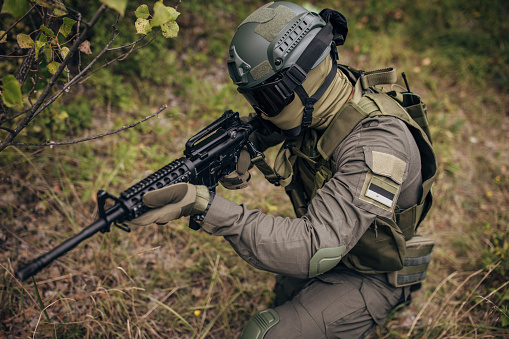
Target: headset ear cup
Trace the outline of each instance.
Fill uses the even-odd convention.
[[[345,17],[340,12],[333,10],[329,9],[325,9],[320,12],[320,16],[327,22],[331,22],[333,29],[333,40],[337,46],[343,45],[346,39],[348,31],[347,21]]]

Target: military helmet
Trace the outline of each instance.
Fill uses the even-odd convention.
[[[253,12],[239,26],[231,42],[228,61],[228,70],[231,78],[235,84],[243,88],[249,88],[257,85],[271,77],[281,70],[289,67],[294,64],[307,46],[326,23],[318,14],[310,12],[301,6],[288,2],[271,2]],[[322,60],[327,55],[323,54]]]
[[[300,6],[289,2],[271,2],[256,10],[240,24],[231,42],[227,64],[230,77],[244,96],[258,113],[268,117],[276,117],[297,95],[307,110],[302,122],[302,128],[309,126],[314,103],[318,100],[333,79],[337,69],[336,63],[337,53],[335,42],[343,42],[347,32],[346,21],[339,12],[325,10],[318,14],[311,12]],[[309,71],[317,66],[330,54],[334,63],[322,86],[310,97],[302,86],[307,77]],[[340,16],[342,27],[335,25],[336,19],[329,21],[332,12]],[[339,30],[344,35],[338,34]]]

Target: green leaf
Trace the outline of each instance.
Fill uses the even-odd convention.
[[[45,56],[46,60],[48,63],[52,61],[53,61],[53,50],[51,46],[51,45],[46,44],[43,48],[43,52]]]
[[[137,19],[148,19],[148,18],[150,15],[149,10],[147,5],[143,4],[144,5],[141,5],[136,9],[135,14]]]
[[[32,48],[34,46],[34,42],[32,38],[28,35],[21,33],[17,35],[17,41],[19,46],[24,49],[28,48]]]
[[[7,33],[4,37],[4,35],[6,31],[0,30],[0,37],[2,37],[3,35],[3,37],[0,41],[0,43],[5,43],[7,40]]]
[[[38,60],[39,52],[41,48],[45,46],[47,42],[47,38],[46,35],[42,34],[41,34],[38,41],[35,42],[35,60]]]
[[[55,38],[55,35],[53,31],[47,27],[43,25],[41,25],[41,29],[46,35],[50,37]]]
[[[47,65],[47,67],[48,69],[51,74],[55,74],[57,70],[60,65],[61,64],[55,61],[54,61]]]
[[[152,27],[159,26],[165,23],[176,20],[180,13],[175,10],[174,8],[165,6],[162,1],[161,1],[154,3],[154,15],[152,20],[151,21],[151,25]]]
[[[55,8],[54,11],[54,15],[58,17],[63,16],[67,14],[68,14],[66,10],[64,9],[66,8]]]
[[[59,17],[67,14],[67,11],[62,1],[58,0],[35,0],[35,3],[40,6],[53,10],[53,15]]]
[[[62,58],[65,59],[69,52],[70,51],[68,47],[62,47],[61,52]]]
[[[67,112],[65,111],[61,111],[63,112],[59,112],[61,113],[57,115],[57,119],[61,120],[65,120],[65,119],[69,118],[69,116]]]
[[[502,326],[505,327],[509,325],[509,317],[505,316],[507,315],[502,314],[501,316]]]
[[[149,20],[140,18],[136,20],[135,25],[137,34],[143,34],[145,35],[151,32],[152,30]]]
[[[102,4],[103,3],[107,6],[113,9],[121,14],[121,16],[124,16],[125,11],[127,4],[127,0],[101,0]]]
[[[181,13],[177,11],[172,7],[167,7],[170,13],[170,21],[175,21],[178,17],[180,14]]]
[[[21,87],[19,83],[13,75],[9,74],[2,79],[2,83],[3,87],[2,97],[4,104],[8,107],[12,107],[22,103]]]
[[[59,29],[58,33],[60,33],[65,37],[67,37],[70,33],[73,26],[76,22],[76,21],[67,17],[63,17],[63,22]]]
[[[2,5],[1,13],[9,13],[13,15],[16,19],[21,17],[26,13],[27,9],[27,0],[4,0],[3,7]]]
[[[177,36],[179,31],[179,27],[177,23],[174,21],[172,22],[166,23],[161,25],[162,33],[165,38],[173,38]]]
[[[53,14],[58,17],[63,16],[67,14],[69,14],[68,13],[64,5],[60,3],[54,8],[54,10]]]

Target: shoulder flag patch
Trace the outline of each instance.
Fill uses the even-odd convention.
[[[365,196],[374,200],[390,208],[392,208],[393,203],[396,196],[399,188],[386,182],[375,176],[373,176],[368,186],[366,191]]]

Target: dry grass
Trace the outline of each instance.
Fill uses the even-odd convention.
[[[21,284],[12,274],[21,264],[49,250],[97,218],[93,194],[100,188],[118,194],[146,169],[155,170],[181,155],[185,140],[222,112],[218,107],[231,108],[247,113],[248,107],[230,90],[223,65],[214,61],[207,64],[214,72],[205,75],[201,64],[186,69],[181,81],[195,80],[173,93],[174,88],[162,90],[161,101],[170,102],[171,112],[134,130],[110,138],[82,145],[42,150],[9,148],[0,157],[0,338],[114,337],[137,338],[235,338],[252,314],[271,305],[273,275],[250,267],[238,257],[225,240],[189,230],[185,219],[168,226],[150,226],[127,234],[117,229],[105,235],[98,234],[55,262],[35,277],[44,307],[40,306],[33,282]],[[363,41],[355,40],[354,31],[342,56],[342,62],[369,70],[394,64],[409,75],[411,87],[427,101],[440,171],[434,191],[435,207],[420,232],[434,238],[437,244],[427,281],[409,306],[390,315],[385,325],[378,328],[372,337],[389,338],[509,338],[508,300],[509,170],[509,90],[489,83],[477,84],[459,77],[457,73],[441,74],[439,53],[405,51],[407,46],[404,39],[400,42],[377,33],[374,51],[366,54]],[[250,188],[237,192],[220,189],[219,194],[271,214],[292,216],[291,207],[282,190],[274,189],[255,170]],[[104,121],[98,121],[93,129],[103,132]],[[195,113],[203,110],[214,113],[202,117]],[[212,98],[208,101],[192,101],[192,97]],[[121,112],[110,112],[113,122]],[[181,55],[188,60],[197,56]]]

